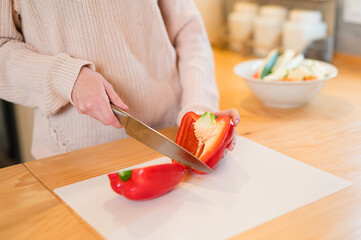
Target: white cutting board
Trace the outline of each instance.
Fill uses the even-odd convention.
[[[191,174],[174,190],[156,199],[138,202],[128,200],[112,191],[106,175],[96,177],[56,189],[56,193],[87,222],[105,238],[114,239],[225,239],[239,234],[249,229],[350,186],[350,182],[300,162],[245,138],[238,136],[236,148],[220,161],[214,173],[206,175]],[[164,157],[141,165],[152,165],[171,161]]]

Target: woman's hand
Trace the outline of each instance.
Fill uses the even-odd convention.
[[[222,111],[218,112],[215,112],[214,115],[217,116],[225,115],[229,116],[234,124],[235,128],[237,126],[240,120],[240,117],[238,111],[235,109],[229,109],[227,110]],[[228,149],[231,151],[233,151],[236,143],[236,131],[234,128],[234,135],[233,140]]]
[[[105,125],[111,125],[117,128],[121,128],[122,127],[120,123],[114,114],[110,106],[110,102],[124,110],[128,110],[128,108],[123,102],[114,90],[111,84],[105,80],[103,76],[87,67],[83,67],[80,72],[76,81],[73,88],[72,95],[72,99],[74,103],[75,107],[79,113],[88,115],[100,121]]]

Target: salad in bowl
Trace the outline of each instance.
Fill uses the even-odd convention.
[[[273,107],[282,108],[291,108],[303,106],[314,96],[320,91],[328,79],[335,77],[338,73],[337,68],[331,64],[317,60],[307,59],[301,54],[297,54],[292,50],[287,50],[282,54],[277,50],[273,50],[263,59],[255,59],[242,62],[235,66],[234,72],[243,79],[254,95],[260,100],[262,104]]]
[[[291,49],[287,49],[281,56],[279,50],[273,49],[267,56],[260,67],[259,67],[252,77],[256,78],[261,79],[265,81],[289,81],[287,82],[304,81],[322,79],[326,78],[328,75],[327,67],[326,69],[319,61],[313,60],[306,60],[303,54],[295,55],[295,51]]]

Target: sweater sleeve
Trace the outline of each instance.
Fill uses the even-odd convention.
[[[184,114],[189,111],[193,111],[199,114],[208,111],[218,111],[218,106],[219,96],[214,73],[214,68],[213,53],[200,15],[192,0],[160,0],[159,4],[169,37],[176,50],[178,58],[178,65],[179,75],[182,87],[182,91],[181,110],[178,116],[177,123],[179,125]]]
[[[0,1],[0,98],[19,104],[31,107],[38,107],[44,114],[54,114],[62,107],[71,101],[71,94],[73,87],[82,66],[88,66],[94,69],[94,65],[88,61],[73,58],[64,53],[53,56],[39,53],[31,44],[24,42],[24,38],[21,33],[21,26],[19,14],[14,10],[13,1],[9,0]]]

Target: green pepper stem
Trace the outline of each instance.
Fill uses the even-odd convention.
[[[130,178],[132,171],[133,170],[127,170],[119,172],[118,173],[118,174],[121,179],[121,180],[125,182],[126,181]]]

